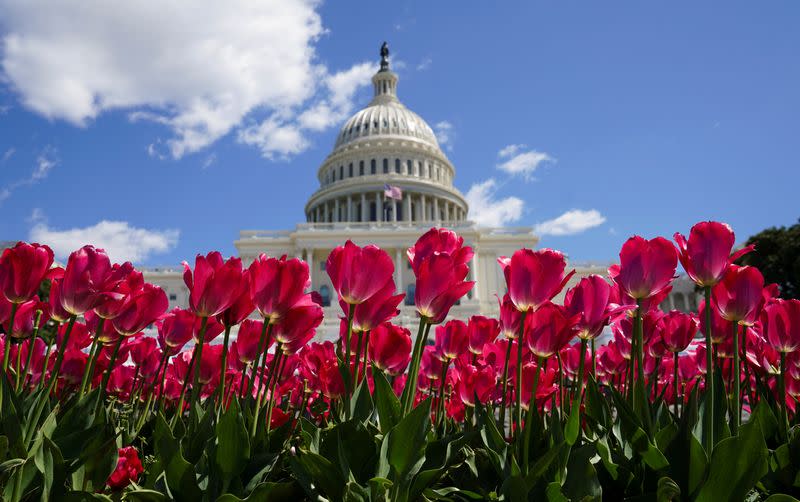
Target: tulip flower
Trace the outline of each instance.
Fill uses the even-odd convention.
[[[145,286],[142,273],[135,270],[129,261],[121,265],[117,264],[112,265],[111,269],[105,283],[100,289],[114,294],[114,296],[107,299],[94,307],[94,312],[100,317],[104,319],[112,319],[117,317],[131,297]]]
[[[341,300],[352,305],[359,305],[383,289],[387,282],[391,281],[394,273],[394,262],[386,252],[374,245],[369,245],[361,248],[349,240],[344,245],[336,247],[330,254],[327,260],[326,269],[333,286]]]
[[[782,438],[786,438],[788,428],[786,404],[786,390],[787,354],[795,352],[800,349],[800,300],[787,300],[777,299],[769,302],[764,309],[761,318],[762,330],[768,342],[780,354],[780,373],[778,381],[778,401],[781,405],[781,424]]]
[[[478,356],[483,353],[483,349],[486,344],[491,343],[496,339],[500,331],[499,320],[480,316],[472,316],[469,320],[467,327],[469,344],[469,350],[473,355]]]
[[[608,307],[612,288],[604,278],[598,275],[589,275],[581,279],[577,285],[567,291],[564,301],[565,306],[570,315],[580,315],[576,327],[578,337],[582,339],[592,339],[598,336],[609,321],[609,311]]]
[[[410,331],[406,328],[385,322],[370,331],[370,342],[368,348],[369,359],[379,369],[393,375],[398,375],[404,372],[409,363],[411,355],[411,338]]]
[[[61,284],[60,297],[62,308],[73,315],[81,315],[104,302],[109,300],[122,298],[122,294],[105,291],[112,269],[110,261],[104,250],[88,245],[70,254]]]
[[[627,295],[636,300],[646,299],[658,293],[671,284],[677,267],[677,253],[673,245],[667,240],[661,237],[657,237],[651,240],[647,240],[639,236],[633,236],[625,242],[620,252],[620,264],[609,267],[609,275],[621,288]]]
[[[558,294],[574,274],[574,270],[565,275],[566,261],[562,253],[549,249],[544,249],[535,251],[523,248],[515,252],[511,258],[501,257],[497,261],[502,267],[508,289],[508,294],[516,308],[521,312],[534,311]]]
[[[70,318],[71,314],[62,307],[61,302],[61,287],[62,279],[52,279],[50,289],[47,310],[48,314],[51,319],[59,323],[65,322]]]
[[[149,325],[153,323],[161,317],[167,309],[169,305],[167,297],[163,290],[159,287],[151,284],[145,284],[142,289],[132,294],[124,308],[120,310],[112,322],[116,330],[123,336],[130,336],[139,332]]]
[[[698,319],[692,314],[687,314],[674,310],[661,317],[658,321],[660,325],[660,333],[667,350],[675,354],[679,353],[687,349],[696,334],[698,333],[699,325]]]
[[[261,315],[269,323],[278,322],[293,306],[303,299],[305,292],[311,285],[310,281],[308,264],[298,259],[288,259],[284,256],[278,259],[261,254],[249,267],[250,293],[251,299]]]
[[[696,223],[691,229],[688,240],[681,233],[675,233],[674,238],[678,246],[680,262],[691,279],[701,287],[713,286],[719,282],[727,271],[729,265],[745,254],[753,250],[753,246],[746,247],[731,255],[731,251],[735,241],[735,234],[728,224],[711,221]]]
[[[205,256],[198,254],[196,258],[194,272],[187,263],[183,261],[184,271],[184,281],[190,293],[189,300],[190,307],[198,317],[210,317],[218,315],[228,308],[236,301],[242,279],[243,272],[240,258],[232,257],[225,262],[219,252],[215,251]]]
[[[472,365],[465,365],[459,369],[459,378],[457,388],[459,396],[464,405],[471,407],[475,406],[475,400],[476,396],[479,403],[486,403],[491,401],[496,390],[496,384],[497,376],[494,370],[491,366],[485,366],[478,368]]]
[[[416,277],[415,298],[416,309],[420,316],[420,321],[409,370],[409,380],[402,397],[402,409],[404,417],[410,412],[414,398],[423,349],[427,341],[430,325],[443,322],[453,305],[472,289],[474,282],[464,280],[469,272],[468,262],[472,259],[473,253],[471,248],[463,245],[463,238],[449,230],[433,228],[425,234],[406,252]]]
[[[14,247],[6,248],[0,256],[0,292],[10,303],[21,304],[31,299],[38,290],[40,284],[49,274],[54,258],[54,254],[50,247],[36,243],[18,242]]]
[[[159,321],[156,322],[159,343],[163,350],[171,356],[180,352],[183,348],[192,338],[194,333],[196,321],[196,316],[189,310],[175,308],[167,314]]]
[[[350,309],[354,310],[352,332],[364,332],[369,331],[385,322],[389,321],[399,314],[398,304],[406,297],[404,293],[396,294],[396,288],[394,280],[389,280],[382,289],[360,304],[356,307],[342,300],[339,303],[345,315],[345,318],[349,318]]]
[[[516,307],[508,294],[505,294],[501,301],[498,297],[500,311],[499,318],[500,331],[509,342],[505,356],[502,378],[502,388],[501,392],[502,400],[499,417],[499,425],[503,430],[505,427],[505,415],[507,407],[507,392],[509,365],[514,344],[514,340],[518,339],[522,320],[522,313]],[[518,353],[522,343],[518,340]],[[515,386],[515,393],[518,389]]]
[[[762,291],[764,287],[764,279],[760,271],[755,267],[731,265],[722,280],[713,288],[712,292],[715,303],[722,317],[726,320],[746,325],[752,325],[758,318],[759,310],[762,305]]]
[[[436,339],[435,348],[448,360],[455,359],[468,350],[469,336],[467,325],[463,322],[459,320],[452,320],[447,323],[436,328]]]
[[[525,342],[532,353],[538,357],[549,358],[564,347],[575,336],[574,327],[578,319],[577,315],[571,316],[566,308],[550,303],[546,303],[537,310],[526,317],[525,324]]]
[[[137,450],[130,446],[119,449],[118,454],[117,466],[106,482],[111,490],[116,491],[120,491],[126,487],[132,482],[137,482],[139,477],[144,470],[138,455]]]
[[[249,364],[253,363],[256,359],[258,355],[258,345],[264,322],[251,319],[245,319],[239,326],[237,335],[238,355],[239,360],[244,363]],[[269,340],[265,350],[270,347],[275,340]]]

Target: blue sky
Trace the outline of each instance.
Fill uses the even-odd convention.
[[[193,2],[191,9],[142,0],[110,11],[100,2],[84,2],[80,8],[0,0],[0,240],[42,238],[63,253],[89,238],[113,249],[117,258],[131,258],[143,265],[172,264],[215,248],[232,255],[239,229],[289,229],[302,220],[305,200],[316,188],[315,171],[332,147],[339,123],[370,100],[369,76],[376,70],[379,43],[389,40],[401,100],[437,128],[447,154],[457,168],[456,187],[481,199],[476,217],[509,225],[539,225],[542,245],[563,250],[576,260],[614,260],[624,239],[633,234],[670,236],[705,218],[730,222],[740,240],[768,226],[793,224],[800,215],[797,151],[800,109],[800,5],[796,2],[634,2],[569,4],[562,2],[263,2]],[[506,162],[516,158],[517,169],[501,169]]]

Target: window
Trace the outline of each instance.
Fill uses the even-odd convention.
[[[406,174],[412,174],[412,167],[413,163],[411,160],[407,160],[406,165],[407,170]]]
[[[415,284],[409,284],[406,290],[406,294],[404,303],[408,306],[413,306],[415,303]]]
[[[325,270],[326,272],[326,261],[324,260],[320,262],[320,270],[324,272]]]
[[[174,293],[170,293],[169,296],[169,300],[172,301],[176,301],[177,299],[177,295]]]
[[[364,162],[363,160],[359,162],[359,176],[363,176],[364,174]]]
[[[351,162],[349,165],[349,172],[348,176],[351,177],[353,177],[353,165]]]
[[[330,306],[331,302],[330,288],[326,285],[321,285],[319,292],[322,300],[322,307],[326,307]]]
[[[400,159],[395,159],[395,173],[400,174],[401,164],[401,163]]]
[[[339,178],[340,180],[344,179],[344,167],[342,164],[339,169]]]
[[[377,160],[373,159],[371,161],[371,174],[376,174],[376,161]]]
[[[383,173],[388,175],[389,169],[388,159],[384,158],[383,161]]]

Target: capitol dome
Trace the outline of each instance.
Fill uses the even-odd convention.
[[[404,106],[397,97],[398,76],[389,69],[388,48],[385,43],[381,50],[381,67],[372,78],[374,97],[367,107],[355,113],[341,128],[332,151],[316,172],[321,187],[309,198],[305,208],[307,222],[315,224],[340,223],[374,223],[389,222],[454,224],[466,221],[468,206],[463,196],[453,185],[455,169],[439,145],[432,128],[419,116]]]

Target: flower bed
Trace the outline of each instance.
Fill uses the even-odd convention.
[[[414,300],[419,317],[417,336],[392,322],[405,295],[396,294],[393,260],[380,248],[346,243],[332,251],[325,266],[342,308],[338,342],[309,343],[324,318],[319,295],[310,291],[308,264],[296,259],[261,256],[248,267],[212,251],[184,268],[190,308],[169,311],[166,295],[129,264],[112,264],[104,251],[87,245],[71,254],[64,269],[53,267],[53,252],[45,245],[20,243],[0,256],[0,319],[3,329],[3,376],[0,380],[0,481],[3,500],[221,500],[400,500],[791,500],[800,493],[800,429],[795,408],[800,392],[800,300],[782,300],[756,269],[732,264],[748,247],[731,255],[735,235],[727,225],[702,221],[685,237],[627,240],[607,277],[585,276],[566,292],[563,306],[552,302],[572,276],[558,251],[522,249],[499,261],[508,283],[498,318],[447,319],[451,307],[474,286],[467,279],[473,251],[452,231],[431,228],[407,253],[416,281]],[[697,313],[661,312],[658,306],[668,293],[679,262],[706,296]],[[151,323],[158,327],[157,339],[141,333]],[[614,336],[603,345],[596,338],[609,329]]]

